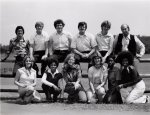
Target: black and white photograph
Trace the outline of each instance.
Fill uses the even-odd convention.
[[[128,115],[150,115],[150,28],[150,0],[0,0],[0,69],[0,115],[84,115]]]

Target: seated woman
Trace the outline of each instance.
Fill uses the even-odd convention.
[[[14,82],[18,87],[18,91],[20,96],[19,101],[20,105],[22,103],[27,104],[31,102],[38,102],[42,99],[41,98],[38,93],[35,89],[36,83],[36,72],[32,67],[33,62],[31,60],[29,56],[26,56],[24,59],[24,67],[23,67],[19,69],[18,70],[16,74]],[[36,95],[37,93],[38,95],[38,96]]]
[[[103,86],[106,84],[107,78],[107,69],[102,63],[102,57],[96,56],[95,55],[92,59],[93,66],[89,68],[88,72],[88,76],[90,89],[87,91],[88,103],[96,103],[97,101],[101,103],[105,94],[106,88]]]
[[[73,54],[69,54],[66,58],[64,62],[64,64],[62,70],[63,77],[66,83],[66,85],[64,91],[65,92],[69,94],[68,97],[68,102],[71,103],[79,101],[82,102],[86,102],[87,100],[86,94],[84,89],[81,83],[81,82],[80,78],[82,77],[81,74],[81,70],[79,65],[77,64],[75,64],[76,58],[75,60],[75,55]]]
[[[117,87],[120,80],[121,80],[120,75],[120,70],[115,64],[115,56],[113,55],[111,55],[106,58],[106,62],[108,66],[107,65],[108,73],[108,78],[107,76],[108,80],[108,92],[107,90],[105,97],[104,95],[103,103],[114,103],[121,104],[122,102],[121,96],[119,91],[118,91],[116,87]]]
[[[117,87],[120,89],[120,94],[121,92],[122,99],[124,103],[146,103],[150,101],[150,97],[145,95],[143,95],[145,90],[145,84],[141,77],[140,76],[138,72],[133,65],[133,60],[134,60],[133,56],[130,52],[126,51],[124,51],[120,53],[117,58],[117,63],[118,61],[121,65],[121,80],[119,84],[121,84]]]
[[[52,58],[48,58],[47,61],[47,62],[49,69],[45,71],[42,77],[42,81],[43,85],[42,83],[42,88],[46,96],[46,98],[48,101],[57,102],[57,98],[58,96],[61,92],[61,90],[58,86],[58,81],[62,78],[62,74],[58,72],[57,68],[59,63],[58,63],[57,59]],[[53,94],[53,98],[51,97]]]

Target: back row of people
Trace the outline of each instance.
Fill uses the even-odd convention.
[[[135,36],[129,33],[130,29],[128,25],[127,24],[123,24],[121,25],[121,29],[122,33],[118,35],[114,39],[113,35],[110,34],[109,31],[111,27],[111,23],[107,20],[101,23],[101,30],[95,37],[91,34],[87,32],[86,31],[87,27],[87,23],[85,22],[79,22],[78,27],[79,33],[73,37],[70,33],[63,30],[65,23],[60,19],[59,19],[54,22],[54,26],[56,30],[56,32],[54,33],[49,37],[47,33],[43,31],[44,26],[44,22],[36,22],[35,26],[36,30],[35,34],[33,35],[29,41],[25,40],[23,36],[24,34],[24,29],[22,26],[18,26],[15,31],[15,32],[17,36],[14,38],[10,40],[9,51],[7,52],[7,56],[3,59],[1,60],[3,61],[7,59],[12,50],[14,50],[16,55],[16,59],[15,66],[13,72],[13,76],[15,76],[16,70],[20,67],[22,67],[23,57],[28,54],[30,55],[31,59],[35,61],[36,62],[41,62],[41,74],[43,75],[47,65],[46,60],[47,57],[55,56],[58,58],[59,62],[63,62],[67,55],[72,52],[74,53],[76,58],[77,58],[77,63],[81,62],[90,62],[92,57],[96,54],[97,54],[102,57],[102,61],[105,62],[106,58],[112,53],[116,55],[117,56],[119,52],[124,51],[129,51],[134,55],[135,59],[135,67],[137,68],[136,64],[137,66],[138,61],[137,59],[143,56],[145,52],[145,47],[143,43]],[[38,67],[34,62],[33,68],[39,73],[39,71]],[[89,67],[91,66],[90,63],[89,63]]]

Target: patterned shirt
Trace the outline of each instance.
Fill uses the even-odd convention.
[[[25,41],[24,38],[20,39],[18,39],[16,38],[18,37],[14,38],[10,40],[9,48],[11,51],[12,49],[15,54],[15,56],[27,55],[29,52],[29,41]]]
[[[66,66],[64,66],[62,70],[63,70],[63,76],[66,82],[75,82],[79,79],[77,78],[81,78],[81,70],[79,65],[78,64],[74,64],[76,65],[73,65],[73,67],[69,68]]]

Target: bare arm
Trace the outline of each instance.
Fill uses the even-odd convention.
[[[17,71],[14,82],[14,84],[20,87],[24,87],[23,88],[27,87],[27,85],[19,82],[20,78],[20,74],[21,75],[19,71]]]

